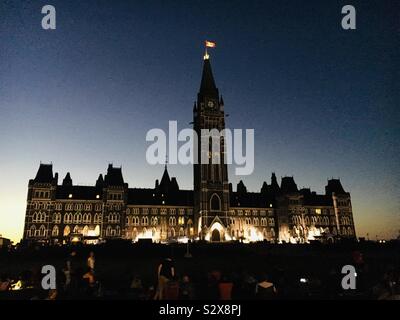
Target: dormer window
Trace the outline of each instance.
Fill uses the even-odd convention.
[[[73,196],[72,194],[68,194],[70,195],[67,197],[71,199]]]

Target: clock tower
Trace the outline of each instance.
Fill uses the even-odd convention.
[[[194,129],[197,134],[199,141],[196,149],[197,153],[198,163],[194,165],[194,204],[195,224],[197,232],[200,238],[216,242],[225,240],[228,224],[229,198],[229,190],[227,168],[225,161],[225,148],[224,139],[219,135],[215,138],[217,132],[220,134],[225,127],[224,103],[222,97],[219,96],[218,88],[216,87],[208,54],[205,54],[200,89],[193,111],[194,123]],[[204,141],[204,129],[212,133],[208,139],[209,141],[207,148],[202,147],[202,137]]]

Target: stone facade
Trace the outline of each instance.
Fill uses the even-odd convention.
[[[104,177],[100,175],[94,186],[74,186],[69,172],[60,185],[57,173],[53,174],[53,166],[48,164],[41,164],[35,178],[29,181],[24,233],[23,239],[28,242],[37,242],[66,244],[72,241],[83,241],[87,243],[95,243],[103,239],[151,239],[156,242],[183,241],[190,239],[202,239],[215,242],[237,240],[248,242],[266,240],[272,242],[292,242],[301,243],[316,239],[331,241],[341,238],[355,238],[355,232],[350,194],[344,190],[339,179],[329,179],[324,194],[317,194],[309,189],[298,189],[293,177],[283,177],[279,186],[276,176],[272,174],[270,184],[264,183],[258,193],[248,192],[242,181],[238,184],[235,193],[228,179],[227,166],[224,162],[224,146],[222,141],[219,152],[221,164],[194,164],[194,190],[181,190],[175,177],[170,178],[166,166],[160,182],[157,180],[153,189],[129,188],[123,177],[121,168],[116,168],[110,165]],[[224,102],[215,84],[210,62],[207,57],[204,62],[200,91],[193,109],[193,129],[198,133],[203,129],[216,129],[220,131],[225,128]]]

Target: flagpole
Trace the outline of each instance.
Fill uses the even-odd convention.
[[[208,60],[209,58],[208,52],[207,49],[207,45],[205,48],[204,60]]]

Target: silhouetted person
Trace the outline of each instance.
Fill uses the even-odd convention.
[[[75,251],[72,251],[70,254],[68,259],[66,263],[66,268],[64,272],[66,276],[66,278],[68,274],[70,278],[69,288],[72,293],[76,293],[76,291],[78,288],[78,283],[81,279],[78,279],[78,268],[77,255]]]
[[[64,285],[64,289],[65,291],[69,291],[71,286],[71,264],[70,260],[67,260],[65,266],[62,270],[64,274],[65,280]]]
[[[185,275],[182,279],[180,285],[180,299],[183,300],[192,300],[194,297],[194,291],[192,283],[190,280],[189,276]]]
[[[270,279],[268,275],[263,275],[258,283],[257,282],[256,289],[256,297],[261,300],[266,299],[274,299],[276,294],[276,290],[275,286],[271,280]]]
[[[84,280],[84,285],[85,283],[84,289],[86,293],[88,296],[92,296],[93,295],[95,290],[96,282],[93,270],[90,268],[88,268],[87,272],[83,275],[82,279]]]
[[[175,276],[175,269],[171,258],[166,258],[158,267],[158,285],[156,294],[154,298],[154,299],[158,300],[156,299],[162,300],[164,297],[165,290],[166,286],[170,280],[172,280]]]
[[[95,256],[93,251],[91,251],[87,260],[87,264],[88,268],[90,268],[94,273],[95,267]]]

